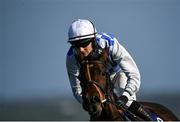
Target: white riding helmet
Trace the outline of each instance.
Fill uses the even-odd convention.
[[[96,33],[97,33],[96,29],[93,24],[93,23],[88,20],[78,19],[78,20],[73,22],[70,27],[68,33],[69,38],[69,42],[72,42],[88,38],[92,38],[95,37]]]

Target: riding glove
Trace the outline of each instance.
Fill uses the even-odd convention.
[[[127,101],[128,103],[128,98],[124,95],[123,95],[119,97],[116,103],[117,103],[118,106],[122,106],[126,105]]]

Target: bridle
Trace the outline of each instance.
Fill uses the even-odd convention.
[[[110,101],[108,90],[106,93],[106,90],[99,85],[98,82],[92,80],[92,75],[91,77],[90,68],[93,66],[91,65],[97,64],[101,64],[105,67],[107,67],[107,66],[103,61],[95,60],[83,60],[81,63],[83,65],[85,64],[88,78],[87,76],[87,78],[88,84],[85,85],[87,85],[86,87],[90,86],[88,85],[93,85],[96,89],[99,95],[100,102],[99,100],[100,104],[101,102],[102,107],[104,107],[104,103]],[[105,72],[106,74],[106,81],[105,81],[106,83],[110,81],[107,81],[108,73],[107,69]],[[108,85],[107,83],[106,85]]]
[[[105,93],[104,92],[104,91],[99,84],[94,81],[90,81],[88,85],[93,85],[96,89],[99,95],[99,99],[100,101],[99,102],[101,103],[102,107],[104,107],[104,103],[107,102],[107,98],[106,98],[105,94],[101,94],[103,93],[101,92]]]

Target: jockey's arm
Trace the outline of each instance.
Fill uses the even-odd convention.
[[[67,55],[66,63],[67,71],[69,78],[70,83],[74,97],[76,98],[78,102],[82,104],[82,93],[81,95],[82,91],[81,86],[80,87],[80,82],[78,78],[79,72],[79,67],[77,66],[77,62],[74,56],[75,55]]]
[[[127,83],[125,87],[124,91],[122,95],[124,95],[128,97],[128,98],[133,95],[137,92],[138,92],[140,85],[141,81],[140,83],[140,74],[137,66],[136,65],[136,64],[131,56],[124,47],[120,44],[119,43],[116,39],[114,42],[114,47],[112,51],[112,57],[115,62],[119,64],[122,70],[125,74],[127,78]]]

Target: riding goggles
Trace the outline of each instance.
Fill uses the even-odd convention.
[[[76,47],[77,48],[83,47],[83,48],[89,45],[90,43],[90,41],[91,43],[93,39],[91,38],[87,38],[89,39],[84,39],[73,42],[70,42],[72,46]]]

